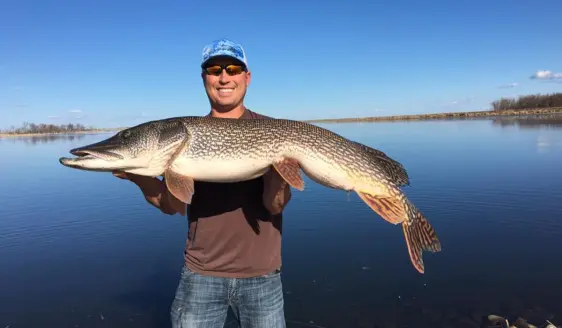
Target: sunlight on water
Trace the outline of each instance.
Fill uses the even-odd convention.
[[[556,119],[512,119],[346,124],[318,124],[350,138],[381,150],[402,163],[407,168],[412,184],[404,190],[434,226],[443,245],[442,253],[425,255],[426,275],[418,275],[409,261],[401,229],[385,222],[360,201],[356,194],[328,189],[306,179],[306,191],[293,191],[293,199],[286,212],[283,234],[284,275],[286,312],[290,327],[306,327],[302,323],[312,323],[324,327],[369,327],[405,323],[418,327],[455,327],[460,320],[478,321],[481,316],[491,313],[523,315],[540,310],[562,322],[562,267],[556,264],[562,257],[562,184],[562,124]],[[0,186],[0,280],[3,284],[0,300],[0,327],[101,327],[169,327],[168,311],[179,276],[187,230],[185,217],[164,215],[148,205],[135,185],[106,174],[71,170],[60,165],[57,158],[67,155],[69,149],[106,138],[109,134],[82,134],[71,136],[1,139],[3,182]]]

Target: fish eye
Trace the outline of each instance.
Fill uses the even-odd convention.
[[[121,137],[126,138],[130,137],[131,132],[128,130],[123,131],[121,133]]]

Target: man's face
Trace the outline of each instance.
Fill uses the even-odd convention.
[[[228,111],[242,104],[244,98],[251,79],[251,73],[243,71],[239,74],[229,75],[225,67],[229,65],[242,65],[234,59],[226,57],[217,57],[208,61],[204,68],[218,65],[223,67],[222,71],[218,76],[202,71],[202,77],[207,94],[213,108],[223,111]]]

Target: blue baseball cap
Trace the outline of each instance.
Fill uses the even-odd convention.
[[[247,60],[245,52],[241,45],[233,41],[226,38],[222,38],[214,41],[204,47],[202,53],[202,60],[201,67],[203,67],[208,60],[214,57],[219,56],[228,56],[240,61],[247,66]]]

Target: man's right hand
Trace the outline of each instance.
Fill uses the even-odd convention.
[[[175,202],[169,199],[176,200],[173,196],[169,194],[168,190],[164,182],[157,178],[117,171],[111,173],[116,177],[125,180],[129,180],[139,187],[145,198],[149,203],[162,211],[163,213],[171,215],[178,213],[184,212],[181,202],[178,205],[179,200]]]
[[[113,174],[113,175],[121,179],[130,180],[129,178],[129,174],[125,172],[115,171],[111,173]]]
[[[130,173],[118,171],[111,172],[116,177],[124,180],[128,180],[134,183],[139,186],[145,195],[152,195],[159,192],[161,190],[160,185],[163,185],[162,181],[156,178]]]

